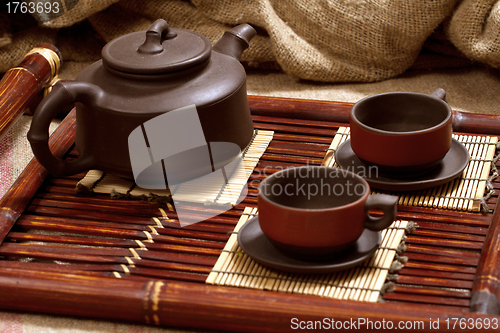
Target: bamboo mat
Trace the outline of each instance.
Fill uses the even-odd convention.
[[[244,167],[240,171],[233,174],[222,188],[219,186],[214,188],[209,185],[206,186],[207,190],[203,193],[199,183],[196,184],[196,191],[189,191],[197,195],[184,196],[176,194],[176,200],[194,203],[206,204],[235,205],[246,185],[248,180],[259,160],[266,150],[273,137],[273,131],[259,130],[255,130],[254,135],[249,145],[242,153],[242,157],[241,162]],[[162,190],[154,190],[139,188],[134,182],[102,172],[98,170],[90,170],[83,179],[79,181],[76,188],[78,192],[88,192],[110,194],[116,197],[126,197],[146,199],[150,201],[158,201],[166,203],[171,211],[171,192],[176,191],[177,185],[173,187]]]
[[[388,228],[382,231],[382,241],[380,247],[369,259],[359,266],[346,270],[325,274],[306,274],[288,273],[265,267],[255,261],[242,251],[237,241],[237,233],[246,222],[257,214],[257,209],[247,207],[242,214],[232,234],[212,270],[207,278],[206,283],[216,285],[237,287],[321,296],[322,297],[372,302],[377,302],[384,290],[388,274],[402,267],[398,254],[405,236],[405,232],[409,232],[414,227],[413,223],[406,221],[396,221]]]
[[[492,188],[491,181],[498,176],[494,161],[499,157],[495,157],[495,152],[498,142],[498,137],[463,135],[455,135],[454,133],[453,138],[465,145],[471,156],[469,163],[461,175],[448,183],[426,190],[405,193],[383,192],[399,196],[398,205],[426,207],[473,212],[490,211],[484,202],[492,193]],[[349,127],[340,127],[333,139],[326,155],[324,165],[333,166],[337,166],[334,154],[336,149],[345,141],[349,139],[350,131]],[[382,193],[377,191],[372,193]]]

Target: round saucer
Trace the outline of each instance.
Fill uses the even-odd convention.
[[[350,144],[350,139],[339,146],[335,154],[336,161],[340,168],[351,171],[366,179],[371,187],[384,190],[395,191],[415,191],[429,188],[441,185],[450,181],[459,176],[465,168],[469,162],[470,156],[468,151],[465,146],[453,138],[450,149],[438,166],[426,174],[411,178],[391,178],[377,174],[375,171],[367,167],[356,155],[353,151]]]
[[[381,242],[381,233],[378,231],[372,231],[365,229],[363,233],[355,244],[350,252],[344,253],[337,258],[330,260],[319,262],[305,261],[287,256],[278,251],[261,230],[257,216],[244,223],[238,233],[238,242],[243,251],[259,263],[266,266],[288,272],[313,274],[328,273],[350,268],[363,262],[371,256],[378,248]]]

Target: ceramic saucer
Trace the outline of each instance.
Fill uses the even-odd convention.
[[[453,138],[450,149],[438,166],[426,174],[413,178],[391,178],[377,174],[373,170],[367,169],[366,165],[356,156],[351,147],[349,140],[340,145],[335,154],[336,161],[340,168],[349,170],[365,178],[371,187],[384,190],[395,191],[415,191],[429,188],[441,185],[450,181],[459,176],[465,168],[469,162],[470,156],[465,146]]]
[[[241,228],[238,233],[238,242],[243,251],[259,263],[266,266],[280,270],[289,272],[300,273],[316,274],[333,272],[350,268],[363,262],[371,256],[379,247],[381,240],[381,235],[379,231],[371,231],[366,228],[358,240],[353,246],[351,251],[342,254],[337,258],[326,261],[316,262],[306,261],[293,258],[285,255],[278,251],[261,230],[257,216],[246,222]]]

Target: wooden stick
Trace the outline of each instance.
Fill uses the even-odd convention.
[[[302,143],[302,142],[315,143],[328,146],[332,140],[330,136],[326,137],[320,136],[314,136],[295,134],[289,134],[285,133],[275,132],[273,136],[273,141],[297,142]],[[280,120],[281,122],[281,117]]]
[[[434,230],[448,231],[453,232],[465,234],[480,235],[484,236],[488,233],[488,229],[481,227],[471,227],[456,225],[452,225],[444,223],[435,222],[419,221],[418,224],[418,230],[415,234],[423,230],[429,229]]]
[[[52,235],[29,233],[14,232],[10,232],[7,236],[8,239],[16,241],[20,241],[24,242],[28,241],[39,242],[51,243],[70,244],[74,244],[90,246],[97,246],[120,247],[128,248],[137,246],[137,244],[134,240],[128,239],[120,239],[98,238],[76,237],[65,235]]]
[[[388,288],[388,292],[394,292],[398,291],[404,293],[424,294],[426,295],[443,296],[470,299],[471,294],[470,291],[461,289],[440,289],[417,286],[392,285],[392,286]]]
[[[415,269],[404,267],[398,271],[398,275],[405,275],[418,276],[434,278],[444,278],[460,280],[472,281],[476,274],[461,273],[457,272],[446,272],[430,270]]]
[[[44,180],[48,173],[34,158],[27,166],[23,172],[21,177],[17,179],[9,190],[0,201],[0,206],[2,209],[0,212],[0,244],[5,238],[5,236],[12,227]],[[49,146],[55,157],[60,158],[69,148],[73,144],[76,125],[75,110],[72,110],[65,118],[55,133],[51,137],[49,141]]]
[[[64,265],[56,263],[40,262],[32,262],[14,261],[2,260],[0,263],[0,267],[11,269],[14,268],[14,269],[33,270],[58,272],[61,273],[66,272],[72,274],[79,274],[84,271],[103,271],[107,272],[111,271],[120,270],[120,265],[110,264],[78,264]]]
[[[127,260],[123,257],[95,255],[82,254],[74,253],[57,253],[42,251],[38,251],[32,248],[27,256],[25,250],[21,249],[17,250],[10,244],[6,246],[8,244],[3,244],[0,253],[4,256],[25,256],[47,260],[59,260],[67,262],[88,263],[95,264],[93,263],[116,264],[128,264]]]
[[[38,95],[41,90],[54,79],[58,72],[62,61],[62,57],[59,51],[55,46],[48,44],[40,44],[26,55],[19,65],[7,71],[0,82],[0,140],[21,115],[26,107],[34,97]]]
[[[334,109],[330,101],[319,101],[303,100],[299,99],[256,96],[247,96],[252,114],[273,117],[300,119],[348,124],[350,111],[354,103],[337,102]],[[479,133],[489,135],[498,135],[498,126],[500,119],[500,115],[482,115],[478,116],[470,113],[458,111],[453,111],[453,129],[455,132],[472,133]]]
[[[482,249],[482,254],[477,273],[472,290],[473,295],[471,305],[471,311],[481,313],[492,313],[499,310],[500,302],[500,282],[499,278],[500,272],[500,233],[497,231],[500,230],[500,210],[496,209],[486,240]]]
[[[81,255],[104,256],[114,256],[112,257],[121,256],[121,257],[128,256],[132,256],[131,252],[126,248],[112,248],[88,247],[69,245],[35,244],[29,243],[5,243],[0,246],[0,253],[7,255],[14,255],[18,254],[23,255],[30,255],[33,253],[49,253],[54,256],[61,255],[74,255],[72,254]]]
[[[452,288],[459,288],[468,289],[472,288],[472,281],[465,281],[453,279],[426,277],[413,276],[399,275],[397,279],[398,283],[404,284],[417,285],[432,286]]]
[[[404,264],[404,267],[411,268],[415,268],[425,270],[434,270],[439,271],[456,272],[470,274],[475,274],[477,268],[474,266],[462,266],[456,265],[442,264],[426,262],[419,262],[409,261]]]
[[[127,269],[127,270],[132,278],[136,279],[136,276],[141,276],[150,278],[161,279],[178,280],[182,281],[191,282],[203,282],[206,278],[206,274],[188,272],[169,270],[163,268],[161,269],[150,268],[138,267],[131,267]]]
[[[154,260],[160,262],[173,262],[191,264],[207,266],[213,267],[217,259],[215,255],[221,252],[213,253],[190,253],[179,251],[165,252],[150,250],[141,252],[141,257],[144,261],[144,259]],[[139,262],[134,261],[135,265]],[[148,244],[149,247],[152,244]]]
[[[255,126],[262,130],[275,131],[279,131],[288,133],[292,134],[309,135],[316,135],[320,136],[333,137],[335,134],[335,129],[331,128],[319,128],[299,126],[295,126],[267,123],[260,123],[256,122]]]
[[[455,307],[441,307],[444,314],[445,313],[450,312],[457,311],[461,310],[461,306],[465,310],[470,306],[470,300],[450,298],[448,297],[440,297],[423,295],[407,294],[397,294],[389,293],[384,297],[390,301],[405,301],[424,304],[443,304],[452,305]]]
[[[284,149],[285,152],[294,154],[297,151],[301,151],[305,152],[310,151],[314,153],[321,152],[324,154],[316,157],[324,157],[325,150],[328,148],[328,144],[321,143],[317,143],[312,140],[303,139],[303,141],[297,142],[281,140],[276,139],[276,136],[273,136],[273,139],[268,146],[267,151],[274,149]],[[325,138],[326,140],[331,139],[329,138]]]
[[[124,320],[160,325],[236,331],[259,331],[264,327],[270,332],[281,332],[290,331],[290,318],[299,318],[306,321],[320,321],[331,316],[332,311],[336,313],[335,319],[339,321],[348,321],[353,318],[360,318],[360,314],[372,321],[388,320],[388,314],[399,321],[421,321],[427,323],[419,332],[433,332],[437,330],[429,327],[429,318],[440,319],[440,329],[446,328],[446,319],[451,315],[458,315],[465,320],[471,319],[490,320],[498,317],[477,314],[465,313],[458,307],[449,307],[449,311],[443,311],[441,307],[433,308],[426,306],[418,307],[399,303],[388,303],[383,306],[375,306],[371,303],[348,301],[339,301],[313,296],[272,293],[265,291],[220,287],[187,282],[134,280],[110,278],[90,279],[84,276],[51,272],[16,270],[4,270],[0,268],[0,294],[1,304],[11,310],[21,310]],[[39,302],[26,302],[38,296]],[[16,286],[15,295],[10,291]],[[47,292],[40,295],[40,288]],[[73,297],[76,290],[80,297]],[[459,328],[449,332],[460,332]],[[242,299],[246,301],[233,302]],[[282,307],[286,303],[286,310]]]
[[[445,239],[441,238],[439,239],[435,239],[426,237],[422,237],[411,235],[406,239],[406,244],[422,244],[429,245],[442,246],[454,248],[466,249],[477,250],[481,250],[483,243],[481,242],[476,242],[464,241],[452,239]]]
[[[417,236],[435,237],[438,238],[451,239],[464,240],[474,242],[479,242],[483,243],[485,238],[484,236],[471,235],[462,233],[446,232],[434,230],[427,230],[423,229],[419,223],[419,228],[412,233],[412,235]]]
[[[147,260],[149,259],[133,259],[134,265],[138,267],[146,267],[162,269],[176,270],[183,271],[200,273],[204,274],[208,274],[213,266],[205,265],[193,264],[174,262],[168,262],[153,260]]]
[[[50,231],[54,225],[55,227],[57,224],[71,226],[88,226],[89,228],[96,227],[131,230],[142,231],[150,231],[151,226],[156,225],[152,222],[147,224],[120,223],[107,221],[99,221],[83,219],[80,219],[62,216],[57,217],[53,216],[32,215],[26,214],[19,218],[17,225],[27,229],[35,229],[39,227],[43,229],[46,225]]]
[[[480,254],[479,251],[471,251],[467,249],[454,249],[447,247],[439,247],[439,257],[454,257],[464,261],[471,259],[476,260],[480,258]],[[413,252],[427,254],[435,254],[437,250],[435,246],[430,246],[415,244],[411,244],[411,242],[408,242],[408,238],[412,235],[408,235],[405,241],[406,248],[406,252]],[[476,263],[472,265],[477,265],[477,261],[473,261]]]
[[[413,246],[407,245],[406,250],[404,256],[411,260],[427,262],[432,263],[460,265],[464,265],[472,267],[477,267],[479,262],[479,258],[464,258],[449,256],[443,256],[434,254],[438,251],[434,248],[432,250],[434,251],[419,251],[422,247]]]

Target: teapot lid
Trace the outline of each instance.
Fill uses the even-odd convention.
[[[105,45],[102,51],[102,57],[104,66],[108,67],[121,72],[136,74],[162,74],[182,70],[202,63],[208,60],[211,55],[212,46],[210,42],[206,37],[194,32],[182,29],[175,29],[169,28],[167,22],[161,18],[153,23],[147,31],[140,31],[132,33],[116,38]]]

